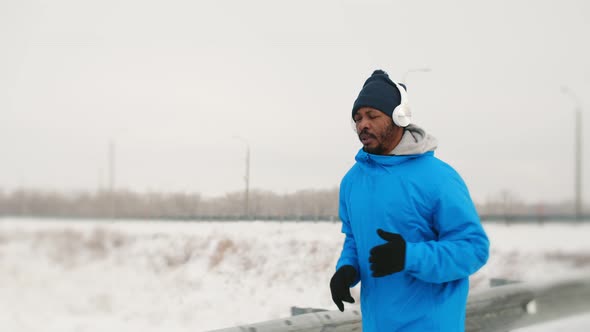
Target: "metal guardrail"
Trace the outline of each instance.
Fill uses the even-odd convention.
[[[475,294],[469,298],[467,306],[466,331],[483,332],[505,331],[537,324],[590,311],[590,275],[585,277],[538,283],[520,283],[492,288]]]
[[[468,299],[466,314],[466,332],[499,332],[537,324],[590,311],[590,276],[537,283],[518,283],[495,287],[471,294]],[[345,312],[333,311],[317,311],[298,315],[286,318],[216,330],[210,332],[284,332],[288,331],[309,332],[343,332],[362,331],[360,309],[345,310]]]

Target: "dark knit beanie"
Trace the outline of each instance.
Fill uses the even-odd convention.
[[[352,117],[361,107],[372,107],[390,116],[392,115],[393,111],[401,102],[401,98],[399,90],[389,77],[387,73],[382,70],[375,70],[371,76],[365,82],[362,89],[354,103],[352,111]]]

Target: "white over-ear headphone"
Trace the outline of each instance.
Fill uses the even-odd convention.
[[[411,122],[411,116],[412,118],[411,110],[408,103],[408,98],[406,90],[398,83],[394,82],[396,86],[400,93],[400,104],[393,110],[392,114],[392,118],[395,124],[400,127],[407,127]]]

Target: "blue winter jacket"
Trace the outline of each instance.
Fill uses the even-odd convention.
[[[489,243],[467,189],[462,179],[454,169],[434,156],[433,150],[419,154],[398,156],[368,154],[361,149],[356,157],[356,163],[344,177],[341,184],[339,212],[345,239],[337,269],[344,265],[352,265],[358,271],[357,276],[361,284],[361,303],[363,332],[406,331],[464,331],[466,304],[469,286],[468,277],[484,265],[488,257]],[[389,232],[401,234],[407,244],[404,270],[384,277],[372,277],[369,262],[369,252],[375,246],[386,242],[376,234],[379,228]]]

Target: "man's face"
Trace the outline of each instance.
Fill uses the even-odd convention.
[[[394,125],[393,120],[386,114],[376,109],[368,107],[363,107],[356,112],[353,118],[355,123],[358,136],[367,153],[384,155],[392,151],[399,141],[397,138],[401,136],[399,132],[404,129]]]

